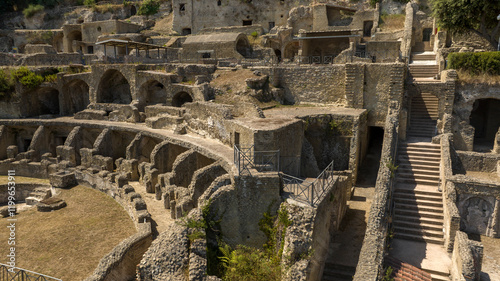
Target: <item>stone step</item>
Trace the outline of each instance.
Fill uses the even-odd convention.
[[[435,237],[431,237],[423,235],[416,235],[405,233],[395,233],[394,237],[396,238],[408,240],[424,242],[443,245],[444,243],[444,239]]]
[[[418,151],[410,151],[400,150],[399,153],[400,158],[407,158],[411,161],[413,159],[417,159],[433,161],[439,162],[441,158],[441,155],[436,153],[432,153],[428,152],[426,153]]]
[[[420,184],[432,186],[437,186],[439,185],[439,181],[426,179],[414,178],[397,178],[397,181],[403,183]]]
[[[426,142],[401,142],[401,145],[399,146],[415,147],[432,148],[440,148],[440,146],[439,144],[435,144]]]
[[[44,199],[44,198],[35,197],[31,196],[27,196],[29,197],[26,197],[25,201],[27,205],[35,205],[40,202],[40,201]]]
[[[442,201],[442,192],[436,191],[427,190],[419,189],[414,189],[414,187],[411,187],[407,188],[403,186],[396,186],[396,188],[394,191],[395,194],[408,194],[418,196],[425,196],[431,198],[431,197],[438,198]]]
[[[352,280],[353,277],[355,273],[356,268],[355,267],[343,265],[332,263],[327,262],[325,264],[322,281],[337,281]]]
[[[412,137],[427,138],[431,138],[436,134],[432,133],[423,133],[413,132],[409,132],[408,131],[407,136]]]
[[[399,172],[397,173],[408,174],[412,174],[430,176],[438,178],[440,177],[440,172],[439,170],[435,171],[427,170],[423,170],[411,168],[410,169],[406,168],[403,168],[399,167],[397,171]]]
[[[434,172],[435,171],[439,173],[439,167],[429,165],[415,164],[414,164],[410,162],[408,163],[402,163],[399,165],[399,169],[404,170],[402,169],[409,170],[417,170]]]
[[[394,200],[395,202],[394,207],[398,209],[412,210],[425,212],[442,214],[443,213],[443,209],[442,205],[438,207],[434,206],[420,205],[417,204],[417,200],[410,203],[402,203],[396,202],[396,200]]]
[[[415,228],[408,228],[394,225],[394,232],[397,233],[401,233],[414,235],[419,236],[425,236],[430,237],[439,238],[443,239],[444,237],[442,230],[437,230],[439,231],[433,230],[426,230]]]
[[[406,145],[407,146],[401,146],[399,147],[406,151],[424,152],[435,153],[439,153],[440,155],[440,148],[439,146],[429,147],[414,146],[410,146]]]
[[[437,231],[441,231],[442,233],[443,227],[443,222],[438,220],[437,220],[435,224],[433,224],[417,221],[408,221],[403,219],[407,217],[400,217],[396,218],[396,216],[393,220],[393,225],[396,226],[413,229],[419,229]]]
[[[441,213],[432,212],[420,210],[406,209],[401,209],[395,208],[394,213],[398,215],[411,217],[422,218],[427,218],[438,219],[443,220],[443,214]]]
[[[435,271],[430,270],[426,269],[422,269],[425,271],[431,274],[432,281],[450,281],[449,274],[450,273],[439,272],[439,274]],[[433,272],[435,273],[432,273]]]
[[[398,221],[423,225],[423,224],[428,225],[433,225],[436,227],[442,228],[443,226],[443,219],[434,218],[420,217],[401,215],[396,215],[395,213],[393,220],[394,221]]]
[[[402,178],[414,179],[431,180],[439,181],[439,175],[432,175],[415,173],[403,171],[398,171],[397,173],[397,177]]]
[[[430,160],[426,158],[422,159],[418,159],[414,157],[413,156],[410,160],[408,157],[403,158],[401,157],[398,158],[398,163],[401,165],[414,165],[412,164],[418,165],[435,166],[439,167],[440,163],[440,160],[438,161],[432,159]]]

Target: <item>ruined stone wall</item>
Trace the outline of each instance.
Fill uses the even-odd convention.
[[[452,280],[480,280],[483,255],[483,246],[480,242],[476,241],[470,240],[465,232],[457,231],[456,242],[453,250],[452,257],[452,265],[450,273]]]
[[[496,99],[500,99],[500,86],[483,83],[471,84],[464,84],[458,83],[456,91],[453,109],[454,109],[453,114],[452,125],[455,143],[455,148],[458,150],[467,150],[471,151],[473,149],[474,135],[474,129],[470,124],[470,118],[474,103],[477,99],[485,99],[489,98]]]
[[[386,250],[387,235],[391,208],[390,196],[394,179],[392,178],[390,169],[385,165],[381,165],[378,174],[375,190],[376,196],[373,201],[370,209],[368,223],[366,230],[362,248],[360,254],[355,276],[353,280],[358,281],[377,281],[383,272],[383,257]],[[400,105],[394,101],[389,108],[385,125],[384,136],[384,140],[382,150],[381,163],[394,162],[398,145],[399,115]]]
[[[345,65],[333,65],[331,66],[315,66],[285,67],[267,68],[261,69],[270,77],[270,81],[273,86],[285,89],[285,100],[289,103],[299,103],[303,102],[310,103],[326,103],[331,104],[346,105],[345,94]]]
[[[457,200],[457,196],[455,187],[453,183],[448,181],[453,175],[452,164],[453,166],[452,155],[454,152],[452,142],[452,134],[444,134],[441,138],[441,167],[440,171],[441,187],[443,191],[443,217],[445,247],[448,252],[452,252],[454,245],[456,231],[460,229],[460,215],[456,204]]]
[[[220,219],[221,233],[224,241],[233,247],[240,244],[258,248],[262,248],[267,239],[263,232],[259,230],[259,222],[263,217],[264,212],[270,212],[270,215],[275,215],[281,201],[280,196],[280,179],[277,173],[261,173],[250,176],[235,176],[234,183],[234,187],[230,186],[224,186],[215,191],[211,198],[211,208],[217,212],[216,221]]]
[[[262,26],[266,32],[270,29],[270,22],[272,22],[277,26],[286,25],[288,16],[288,11],[294,7],[301,5],[309,5],[310,0],[301,0],[292,2],[288,1],[274,0],[269,0],[254,2],[241,1],[237,0],[205,1],[202,4],[200,0],[193,0],[189,1],[181,0],[172,0],[172,7],[174,16],[173,23],[173,30],[182,35],[183,29],[189,28],[193,34],[204,28],[212,27],[239,26],[243,25],[243,21],[250,20],[252,24],[257,24]],[[182,4],[184,8],[180,8]]]
[[[331,189],[326,191],[320,199],[318,205],[313,207],[299,203],[293,200],[288,200],[281,205],[287,210],[289,219],[291,223],[286,229],[284,240],[278,239],[284,244],[283,251],[282,267],[286,269],[281,280],[285,281],[306,280],[320,280],[323,274],[324,265],[326,260],[331,238],[333,233],[338,230],[347,208],[347,194],[346,190],[350,189],[352,185],[348,177],[341,176],[335,178]]]

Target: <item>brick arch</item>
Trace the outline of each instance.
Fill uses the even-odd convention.
[[[172,100],[172,106],[179,107],[180,107],[186,103],[191,102],[193,102],[193,96],[189,93],[185,91],[180,91],[173,95]]]

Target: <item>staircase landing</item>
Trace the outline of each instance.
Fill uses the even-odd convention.
[[[451,259],[442,245],[399,239],[393,239],[391,243],[391,249],[389,253],[392,257],[396,258],[430,273],[433,280],[449,280],[447,274],[449,274],[448,268],[451,268]]]

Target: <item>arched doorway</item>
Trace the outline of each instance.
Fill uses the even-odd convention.
[[[106,71],[102,77],[98,87],[97,98],[97,102],[102,103],[106,103],[127,104],[131,103],[132,99],[131,95],[130,86],[126,78],[119,71],[114,69],[111,69]]]
[[[59,93],[57,89],[50,87],[40,87],[32,91],[27,92],[23,94],[24,105],[23,109],[23,116],[28,117],[38,116],[43,115],[59,115],[60,111],[59,104]]]
[[[163,84],[156,80],[150,80],[142,85],[140,89],[140,97],[141,97],[139,109],[142,111],[146,105],[164,104],[166,101],[166,97],[167,95],[165,87]]]
[[[183,36],[190,35],[192,33],[191,28],[185,28],[183,29],[182,30],[181,35]]]
[[[89,87],[87,83],[80,79],[76,79],[71,81],[63,86],[63,91],[65,99],[64,106],[64,114],[71,115],[86,109],[89,103]]]
[[[172,105],[176,107],[180,107],[184,104],[188,102],[192,102],[193,100],[190,94],[186,92],[182,91],[174,95],[173,99],[172,100]]]
[[[130,9],[130,15],[132,16],[136,15],[137,12],[136,7],[132,5]]]
[[[77,50],[73,48],[73,42],[76,41],[82,41],[82,33],[79,31],[72,31],[72,32],[68,34],[67,39],[68,52],[73,53],[71,52],[76,52]]]
[[[493,147],[495,136],[499,129],[500,125],[500,100],[489,98],[487,99],[479,99],[474,102],[470,117],[470,124],[475,128],[474,137],[474,151],[489,152]]]
[[[241,37],[243,38],[238,39],[236,46],[236,48],[237,52],[241,54],[242,56],[246,58],[250,58],[251,56],[251,47],[248,41],[248,39]]]
[[[280,50],[276,49],[275,48],[274,52],[277,58],[278,62],[281,62],[282,58],[282,55]]]

